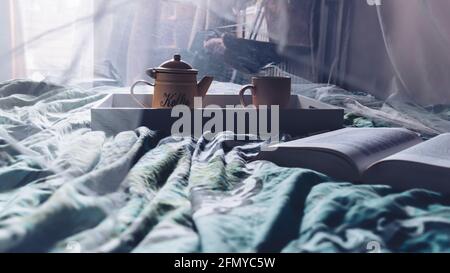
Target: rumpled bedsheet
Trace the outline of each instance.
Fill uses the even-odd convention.
[[[252,160],[259,151],[261,142],[236,142],[232,133],[220,133],[214,140],[165,137],[146,128],[140,128],[111,137],[90,130],[90,108],[105,95],[96,91],[58,86],[42,82],[11,81],[0,84],[0,252],[263,252],[433,252],[450,250],[450,199],[440,194],[418,189],[406,192],[397,192],[386,186],[355,185],[339,181],[310,170],[279,167],[269,162]],[[351,118],[355,121],[361,125],[361,119]]]

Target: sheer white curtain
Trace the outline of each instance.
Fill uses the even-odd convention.
[[[385,1],[380,14],[385,20],[384,25],[389,53],[395,66],[401,85],[407,95],[424,104],[450,103],[450,16],[450,1],[446,0],[397,0],[393,1]]]
[[[56,78],[63,77],[70,70],[71,77],[78,78],[85,78],[90,77],[93,73],[94,52],[93,47],[93,20],[92,15],[94,11],[93,1],[87,0],[53,1],[55,0],[16,0],[14,4],[21,17],[19,24],[23,39],[21,44],[17,45],[23,52],[24,66],[25,70],[20,72],[26,77],[38,81],[47,78]]]
[[[76,0],[64,1],[42,0],[2,0],[1,17],[8,18],[6,26],[0,30],[2,37],[9,37],[8,41],[2,45],[0,54],[9,60],[4,71],[0,75],[0,79],[15,78],[26,78],[38,81],[46,79],[64,82],[69,82],[68,78],[73,79],[92,78],[94,58],[94,39],[93,35],[95,7],[93,0]]]
[[[9,58],[7,65],[8,71],[0,71],[0,79],[15,78],[26,78],[36,80],[49,80],[59,83],[87,83],[117,85],[127,85],[144,75],[146,68],[158,65],[169,58],[176,52],[187,52],[198,32],[235,23],[236,7],[239,2],[255,2],[250,0],[95,0],[0,0],[3,6],[0,10],[0,17],[7,22],[0,29],[0,36],[8,37],[7,41],[0,41],[2,47],[0,54]]]
[[[8,37],[0,41],[1,48],[0,53],[4,58],[8,57],[6,69],[0,70],[0,79],[15,78],[27,78],[35,80],[48,80],[63,83],[97,82],[101,84],[125,85],[142,76],[148,66],[157,65],[168,58],[176,51],[187,49],[197,9],[197,1],[130,0],[64,0],[60,1],[50,0],[1,0],[0,16],[5,22],[0,29],[1,36]]]

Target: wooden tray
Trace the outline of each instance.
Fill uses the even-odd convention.
[[[172,109],[161,109],[141,108],[137,102],[128,94],[111,94],[101,101],[98,105],[91,109],[91,128],[95,131],[103,131],[108,135],[114,135],[120,132],[132,130],[142,126],[168,134],[170,134],[172,126],[180,117],[172,117]],[[303,96],[293,95],[288,109],[281,109],[279,115],[279,126],[281,133],[287,133],[293,136],[303,136],[342,128],[344,123],[344,110]],[[235,95],[207,95],[203,100],[204,106],[209,105],[216,105],[222,107],[215,109],[223,112],[224,124],[227,124],[227,116],[234,118],[234,124],[243,117],[239,112],[246,109],[226,109],[226,105],[240,105],[239,96]],[[137,99],[147,105],[151,105],[152,101],[152,94],[141,94],[136,95]],[[246,133],[249,133],[249,121],[244,112]],[[202,117],[202,128],[211,118]],[[270,110],[266,115],[269,125],[271,120]],[[234,129],[234,133],[243,133],[238,131],[235,124]],[[192,112],[192,126],[194,126],[194,115]],[[246,100],[251,101],[251,96],[246,96]],[[195,109],[194,111],[202,111],[205,109]],[[258,112],[258,124],[261,115]],[[191,128],[191,132],[194,132],[194,128]],[[228,115],[232,111],[232,115]]]

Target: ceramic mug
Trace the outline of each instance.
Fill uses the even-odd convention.
[[[244,99],[245,92],[250,89],[252,93],[252,104],[257,107],[265,105],[269,107],[273,105],[277,105],[281,108],[285,108],[289,105],[291,94],[291,78],[287,77],[268,77],[264,76],[262,77],[256,77],[252,78],[252,84],[244,86],[239,93],[240,101],[243,106],[248,106]]]

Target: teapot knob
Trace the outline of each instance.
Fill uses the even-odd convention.
[[[156,70],[154,69],[150,69],[148,72],[149,76],[154,79],[156,79]]]
[[[177,61],[181,61],[181,55],[180,54],[176,54],[175,56],[174,54],[174,60]]]

